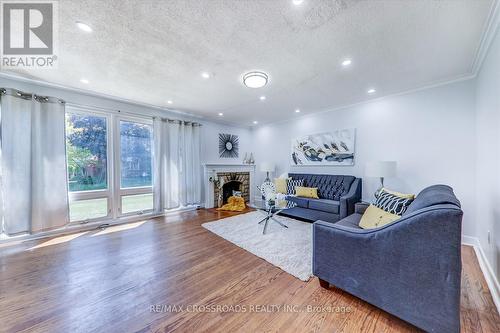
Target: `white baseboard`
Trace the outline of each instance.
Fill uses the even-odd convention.
[[[472,246],[474,249],[482,272],[484,276],[495,304],[498,312],[500,313],[500,285],[498,279],[497,279],[489,262],[487,259],[479,240],[477,237],[462,235],[462,244]]]

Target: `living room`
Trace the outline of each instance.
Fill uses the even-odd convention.
[[[492,0],[352,1],[348,0],[142,1],[47,1],[1,1],[2,15],[0,89],[1,148],[0,153],[0,332],[261,332],[265,331],[366,332],[500,332],[500,133],[500,1]]]

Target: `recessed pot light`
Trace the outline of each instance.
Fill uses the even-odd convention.
[[[301,112],[300,109],[296,109],[295,112],[296,113],[300,113]]]
[[[168,104],[172,104],[173,103],[172,100],[168,100],[167,102]]]
[[[304,0],[292,0],[292,3],[297,6],[302,4]]]
[[[260,99],[262,101],[266,100],[266,96],[260,96],[259,100]]]
[[[83,78],[79,80],[81,81],[80,82],[85,84],[89,84],[89,80],[84,78]]]
[[[266,73],[258,71],[252,71],[254,72],[249,72],[243,75],[243,82],[247,87],[252,88],[259,88],[263,87],[267,84],[268,80],[268,76]]]
[[[369,94],[373,94],[377,91],[373,88],[370,88],[367,92]]]
[[[254,125],[258,124],[258,121],[253,121],[253,124],[256,124]]]
[[[210,78],[210,74],[207,72],[202,72],[201,75],[204,79],[206,79]]]
[[[78,21],[77,20],[76,24],[80,30],[81,29],[83,31],[88,32],[92,32],[93,30],[88,24]]]
[[[351,65],[352,62],[351,59],[346,59],[342,61],[342,66],[346,67],[350,65]]]
[[[223,113],[218,113],[218,116],[223,116]]]

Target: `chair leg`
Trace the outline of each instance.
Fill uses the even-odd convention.
[[[321,287],[327,289],[328,289],[330,285],[328,281],[324,280],[319,278],[319,282]]]

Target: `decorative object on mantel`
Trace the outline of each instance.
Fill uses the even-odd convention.
[[[250,153],[250,157],[248,163],[249,164],[254,164],[255,162],[253,155],[253,153]]]
[[[219,135],[219,156],[222,158],[237,158],[239,155],[239,139],[237,135],[221,133]]]
[[[273,164],[266,162],[262,162],[260,165],[260,169],[262,172],[266,172],[266,175],[265,182],[271,182],[271,180],[269,176],[270,173],[275,171],[275,167]]]
[[[368,162],[365,167],[365,177],[376,177],[380,178],[380,185],[375,194],[376,198],[384,186],[384,178],[389,177],[395,177],[396,175],[397,161],[375,161],[373,162]]]
[[[244,159],[243,159],[242,163],[244,164],[248,164],[248,153],[245,153]]]
[[[331,132],[308,135],[301,137],[292,140],[291,164],[295,166],[306,165],[320,165],[324,166],[339,165],[354,165],[355,129],[344,129],[342,130],[335,130]]]

